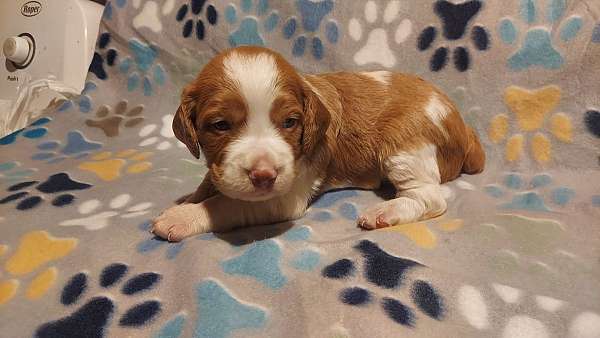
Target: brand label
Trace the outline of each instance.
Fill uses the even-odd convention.
[[[42,6],[40,2],[36,1],[30,1],[22,5],[21,9],[21,13],[23,16],[30,17],[34,16],[40,13],[42,9]]]
[[[7,80],[13,82],[18,81],[18,77],[16,76],[9,76],[11,75],[7,76]]]

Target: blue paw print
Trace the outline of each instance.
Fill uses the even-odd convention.
[[[600,207],[600,195],[596,195],[592,196],[592,205],[596,207]]]
[[[369,307],[376,299],[376,293],[369,289],[373,287],[384,289],[399,291],[407,281],[406,275],[415,269],[423,268],[422,264],[411,259],[396,256],[385,251],[377,244],[368,240],[362,240],[353,247],[360,255],[363,261],[363,276],[369,284],[369,288],[354,286],[343,288],[339,294],[339,300],[344,304],[357,307]],[[410,293],[411,300],[421,312],[434,319],[440,321],[445,320],[446,309],[444,300],[437,290],[427,281],[417,280],[412,282]],[[388,318],[396,323],[404,326],[413,327],[418,317],[413,309],[399,300],[389,297],[381,297],[380,305]],[[354,259],[342,258],[326,266],[321,273],[324,278],[345,281],[356,277],[358,269]]]
[[[41,151],[30,157],[34,160],[45,161],[52,164],[60,162],[67,158],[79,159],[88,155],[92,151],[98,150],[102,147],[102,143],[88,141],[80,131],[71,131],[67,133],[65,145],[61,148],[61,143],[58,141],[50,141],[38,144],[37,148]]]
[[[9,161],[0,163],[0,184],[13,184],[17,182],[22,181],[30,177],[36,170],[32,169],[26,169],[20,168],[21,164],[15,161]]]
[[[97,88],[97,85],[94,83],[89,81],[85,83],[85,84],[80,96],[73,100],[68,100],[63,103],[58,109],[59,112],[69,111],[73,106],[77,106],[81,113],[85,113],[89,112],[92,108],[92,102],[91,98],[88,94]]]
[[[133,301],[140,297],[144,298],[146,293],[155,289],[162,279],[161,275],[154,272],[147,272],[136,275],[124,281],[123,280],[129,270],[129,266],[121,263],[114,263],[105,267],[101,273],[98,282],[90,281],[87,272],[81,272],[72,276],[64,286],[60,298],[60,303],[69,309],[79,302],[78,308],[65,317],[43,324],[36,329],[35,337],[43,338],[50,337],[104,337],[114,319],[118,319],[118,326],[133,329],[143,327],[157,318],[162,311],[162,305],[160,301],[153,299],[148,299],[131,306],[123,312],[120,316],[116,316],[121,309],[114,297],[104,294],[98,294],[92,298],[88,296],[90,285],[99,285],[104,293],[116,293],[118,289],[121,297]],[[120,288],[116,288],[120,282],[124,282]]]
[[[218,13],[213,5],[207,5],[205,12],[205,20],[199,17],[203,9],[206,0],[191,0],[191,4],[189,6],[187,3],[182,5],[177,12],[176,19],[179,23],[185,20],[188,12],[192,12],[192,18],[187,19],[183,25],[182,32],[183,37],[187,38],[191,36],[194,31],[197,39],[201,41],[204,40],[206,27],[205,22],[212,26],[217,25]]]
[[[479,14],[484,2],[477,0],[465,1],[459,4],[455,4],[445,0],[438,0],[434,5],[434,11],[442,22],[442,35],[448,42],[455,41],[463,41],[467,33],[471,21]],[[430,59],[430,70],[436,72],[444,69],[448,62],[451,54],[455,69],[461,72],[467,71],[471,66],[471,54],[467,46],[458,46],[454,49],[444,46],[440,46],[434,51]],[[489,35],[487,29],[481,25],[474,25],[471,29],[470,39],[476,50],[485,51],[489,49],[490,43]],[[435,41],[439,30],[433,26],[428,26],[420,33],[417,43],[417,47],[420,51],[424,51],[430,48]]]
[[[180,337],[183,331],[185,322],[186,321],[186,317],[185,313],[179,313],[172,318],[163,325],[152,337],[155,338],[176,338]]]
[[[35,121],[29,126],[25,128],[16,131],[10,134],[0,138],[0,146],[4,145],[8,145],[14,143],[19,135],[29,139],[37,139],[42,137],[46,135],[48,130],[47,128],[42,126],[50,122],[51,118],[45,117],[39,119]]]
[[[559,207],[563,207],[569,204],[569,203],[575,195],[575,191],[566,187],[558,187],[550,188],[552,181],[551,175],[545,174],[540,174],[533,176],[527,185],[522,176],[516,173],[510,173],[505,175],[501,185],[493,184],[485,186],[485,192],[490,196],[500,200],[505,200],[498,205],[499,209],[514,210],[522,210],[538,212],[549,212],[553,210],[547,205],[548,201]]]
[[[156,250],[157,249],[162,247],[166,247],[165,257],[170,260],[171,260],[177,257],[184,247],[185,243],[184,241],[176,243],[170,243],[165,240],[155,236],[152,237],[141,242],[137,245],[136,249],[139,253],[146,254]],[[145,221],[138,226],[138,228],[146,233],[148,233],[151,227],[151,221]]]
[[[276,10],[269,12],[269,7],[268,0],[258,0],[255,7],[253,0],[241,0],[240,5],[242,13],[240,13],[243,18],[238,18],[239,9],[233,4],[228,5],[225,11],[225,17],[227,22],[232,25],[237,24],[238,28],[229,34],[229,42],[232,47],[243,45],[253,45],[264,46],[265,44],[261,31],[267,33],[271,32],[276,28],[279,23],[279,16]],[[250,15],[254,6],[256,16]]]
[[[292,48],[292,54],[295,56],[303,56],[307,47],[308,35],[312,36],[310,43],[311,55],[318,60],[322,59],[325,53],[325,48],[323,44],[323,40],[319,35],[319,30],[321,27],[321,23],[325,17],[332,12],[334,5],[333,0],[326,0],[319,2],[315,2],[308,0],[296,0],[296,6],[301,17],[301,27],[300,29],[298,19],[294,16],[290,17],[285,23],[283,27],[283,35],[285,39],[291,39],[295,36]],[[338,43],[339,35],[339,31],[337,23],[330,18],[325,25],[325,37],[328,42],[332,44]],[[304,34],[299,33],[296,37],[296,33],[302,30],[306,33]]]
[[[106,70],[104,67],[105,64],[110,67],[114,66],[117,62],[118,52],[114,49],[109,47],[111,40],[111,36],[109,32],[104,32],[98,37],[97,48],[94,54],[88,71],[96,75],[97,79],[106,80],[108,77]]]
[[[593,135],[598,138],[600,138],[600,111],[593,109],[589,109],[585,114],[584,119],[584,123],[588,131]]]
[[[28,181],[16,183],[6,189],[12,194],[0,199],[0,204],[6,204],[17,200],[16,210],[29,210],[41,204],[44,200],[52,198],[52,205],[58,207],[66,206],[72,204],[76,197],[69,192],[77,190],[91,189],[92,185],[85,183],[76,181],[70,178],[68,174],[62,172],[49,176],[44,182],[34,181]],[[36,190],[41,193],[48,194],[44,197],[35,194],[31,194],[28,188],[35,186]]]
[[[128,74],[127,81],[127,90],[131,92],[141,87],[144,95],[149,96],[153,95],[154,89],[152,83],[159,85],[163,85],[166,79],[166,75],[162,65],[155,63],[159,53],[156,46],[147,45],[135,39],[129,40],[129,48],[134,58],[127,57],[120,63],[119,68],[120,72],[124,74]]]
[[[231,336],[235,330],[253,328],[263,328],[267,320],[267,315],[266,311],[255,305],[251,305],[241,301],[226,288],[215,280],[209,279],[203,281],[196,287],[197,307],[197,312],[202,314],[198,318],[193,336],[197,338],[223,338]]]
[[[253,278],[265,286],[274,289],[280,289],[288,282],[288,278],[283,273],[281,269],[281,263],[284,259],[284,252],[281,244],[272,239],[267,239],[248,244],[245,251],[240,255],[227,260],[220,264],[224,272],[233,275],[238,275],[247,276]],[[281,239],[287,243],[285,247],[290,247],[294,253],[287,261],[291,267],[299,271],[311,271],[319,265],[321,255],[316,250],[306,246],[306,241],[310,238],[312,231],[310,227],[306,226],[294,226],[282,235]]]
[[[112,20],[113,10],[112,4],[114,3],[117,7],[118,8],[122,8],[126,6],[127,0],[117,0],[115,1],[108,1],[106,4],[103,14],[103,18],[107,20]]]
[[[594,43],[600,43],[600,23],[598,23],[594,28],[592,34],[592,36],[591,41]]]
[[[566,0],[550,0],[547,5],[545,16],[545,20],[549,26],[539,26],[531,27],[526,31],[525,36],[522,40],[520,49],[513,54],[507,61],[507,66],[513,70],[519,71],[534,66],[538,66],[548,69],[558,69],[563,65],[564,59],[560,52],[555,48],[554,43],[557,39],[552,36],[553,27],[558,27],[559,21],[563,16],[566,9]],[[573,15],[564,21],[557,34],[560,39],[564,42],[568,42],[575,38],[578,34],[583,25],[583,21],[581,17],[577,15]],[[509,17],[501,20],[498,28],[500,37],[503,42],[510,45],[515,44],[518,39],[518,30],[514,22]],[[521,18],[526,24],[531,25],[540,21],[538,10],[535,0],[522,0],[520,11]]]
[[[304,218],[321,222],[331,221],[335,217],[329,209],[333,208],[340,201],[358,196],[357,190],[339,190],[326,193],[321,196],[311,204],[309,211]],[[337,206],[336,213],[343,218],[350,221],[355,221],[358,216],[358,211],[355,205],[351,202],[346,201]]]

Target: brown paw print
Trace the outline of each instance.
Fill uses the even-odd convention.
[[[88,119],[85,121],[87,126],[101,129],[107,137],[114,137],[119,135],[121,125],[127,128],[137,125],[143,121],[145,117],[141,116],[144,108],[143,105],[138,105],[128,110],[128,103],[126,100],[122,100],[112,109],[106,105],[102,105],[96,112],[96,119]]]

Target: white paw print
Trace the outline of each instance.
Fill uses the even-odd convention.
[[[150,0],[144,3],[142,10],[134,17],[132,22],[134,27],[138,29],[145,27],[151,30],[155,33],[161,32],[163,28],[159,15],[159,4],[155,1]],[[161,14],[164,16],[169,14],[174,10],[175,0],[165,0],[160,9]],[[140,5],[140,0],[133,0],[133,8],[138,9]]]
[[[181,148],[185,148],[185,145],[176,139],[172,129],[172,123],[174,116],[170,114],[168,114],[162,117],[162,124],[158,133],[154,132],[160,127],[156,124],[149,124],[140,129],[139,136],[145,139],[138,145],[143,147],[147,146],[156,145],[156,150],[166,150],[175,145]]]
[[[459,311],[470,325],[476,329],[482,331],[491,329],[502,330],[502,337],[534,337],[545,338],[550,337],[550,324],[535,317],[547,317],[538,312],[539,316],[532,316],[537,312],[526,314],[513,314],[506,322],[502,328],[498,327],[494,328],[494,323],[501,324],[497,317],[493,322],[490,317],[495,311],[489,309],[482,292],[476,287],[469,285],[463,285],[458,291],[457,297]],[[518,308],[525,298],[533,297],[538,309],[544,312],[555,313],[565,306],[567,302],[551,297],[543,295],[527,295],[523,290],[505,285],[492,283],[491,288],[496,297],[500,298],[506,306]],[[593,312],[579,312],[572,317],[569,324],[565,326],[566,332],[556,332],[557,336],[573,338],[586,337],[600,337],[600,315]]]
[[[387,26],[392,26],[399,16],[401,9],[401,2],[398,0],[391,0],[387,4],[383,13],[383,23],[379,22],[377,26],[369,31],[364,45],[354,56],[354,60],[357,65],[363,65],[371,63],[376,63],[388,68],[393,67],[396,63],[396,58],[390,47],[388,40],[389,32],[386,30]],[[412,30],[412,22],[408,19],[403,19],[396,28],[393,38],[396,44],[400,44],[406,41]],[[360,42],[364,37],[363,26],[360,20],[356,18],[352,18],[349,22],[348,29],[350,37],[355,41]],[[365,4],[364,13],[364,20],[370,25],[376,24],[378,18],[378,13],[377,2],[373,1],[369,1]]]
[[[97,199],[88,200],[82,203],[78,207],[78,212],[83,215],[87,215],[85,217],[63,221],[59,224],[62,226],[80,226],[84,227],[88,230],[96,230],[101,229],[109,225],[112,218],[119,215],[122,218],[131,218],[143,215],[149,212],[149,208],[153,205],[151,202],[144,202],[128,207],[127,206],[131,200],[131,195],[127,194],[121,194],[111,199],[109,203],[109,208],[102,211],[102,202]],[[94,213],[99,210],[101,212]]]

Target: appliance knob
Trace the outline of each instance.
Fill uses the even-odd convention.
[[[30,53],[31,46],[27,39],[20,37],[9,37],[4,41],[3,46],[3,52],[6,58],[11,61],[17,64],[22,64],[26,62]]]

